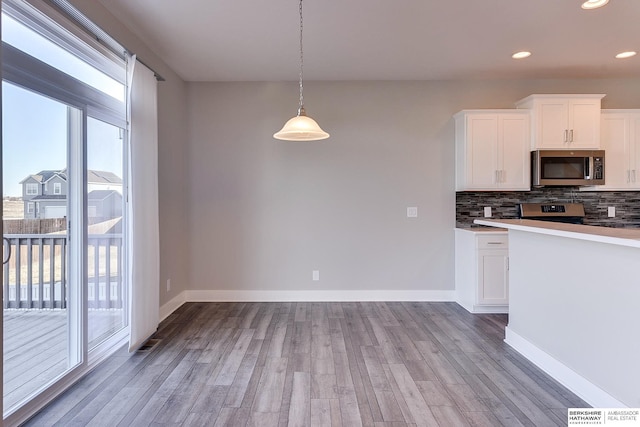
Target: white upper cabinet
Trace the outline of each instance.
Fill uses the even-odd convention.
[[[555,94],[553,95],[532,95],[517,102],[516,107],[520,109],[527,109],[532,111],[532,128],[531,149],[600,149],[600,124],[601,100],[605,95],[600,94],[574,95]]]
[[[523,110],[463,110],[455,115],[456,131],[456,191],[515,191],[530,190],[530,114]]]
[[[616,190],[640,190],[640,110],[602,110],[601,121],[601,148],[605,150],[605,185],[584,188],[588,190],[603,190],[607,191]]]

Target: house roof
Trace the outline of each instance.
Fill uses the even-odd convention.
[[[27,200],[30,201],[36,201],[55,200],[64,200],[66,199],[66,195],[39,195]]]
[[[113,184],[121,185],[123,180],[112,172],[95,170],[87,170],[87,177],[88,183]],[[61,170],[43,170],[37,173],[28,176],[19,183],[22,184],[28,180],[33,179],[39,183],[43,183],[48,181],[57,175],[64,180],[67,181],[66,169]]]
[[[103,183],[122,184],[122,179],[113,173],[112,172],[93,170],[87,170],[87,178],[89,183]]]
[[[103,200],[109,197],[115,193],[116,194],[121,197],[120,193],[114,190],[92,190],[88,195],[88,200]]]
[[[43,170],[35,174],[29,175],[19,183],[21,184],[25,183],[28,179],[33,179],[39,183],[43,183],[49,181],[52,177],[58,176],[66,181],[66,169],[61,170]]]

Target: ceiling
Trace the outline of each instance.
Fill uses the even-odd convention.
[[[617,53],[630,50],[640,51],[640,0],[610,0],[608,5],[596,10],[582,10],[580,0],[305,0],[304,5],[304,76],[306,80],[407,80],[517,78],[587,78],[640,76],[640,55],[624,60],[613,58]],[[102,4],[140,38],[186,81],[294,81],[298,79],[299,20],[298,3],[294,0],[99,0]],[[531,51],[533,56],[522,60],[511,60],[511,54],[521,50]]]

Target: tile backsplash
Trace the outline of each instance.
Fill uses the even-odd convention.
[[[473,220],[484,217],[484,207],[492,207],[492,218],[518,218],[518,213],[517,205],[521,203],[583,203],[585,210],[585,224],[613,227],[631,227],[640,228],[640,191],[610,192],[580,191],[575,187],[543,187],[527,192],[456,192],[456,227],[474,227]],[[611,205],[615,208],[616,217],[608,218],[608,209]]]

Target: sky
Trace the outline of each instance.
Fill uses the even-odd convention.
[[[58,170],[67,168],[67,118],[68,108],[65,104],[6,82],[2,82],[2,90],[3,124],[2,128],[3,172],[3,196],[20,196],[23,192],[19,181],[42,170]],[[42,60],[66,73],[87,83],[120,100],[124,100],[124,86],[15,21],[2,13],[2,40]],[[118,129],[112,125],[89,118],[87,133],[87,160],[89,169],[108,171],[122,177],[123,142]]]
[[[25,178],[42,170],[59,170],[67,168],[67,106],[63,104],[5,82],[3,82],[2,94],[3,110],[2,146],[3,152],[3,196],[22,196],[22,188],[19,183]],[[112,172],[122,178],[122,142],[118,128],[103,122],[89,118],[88,123],[87,164],[89,169]]]

